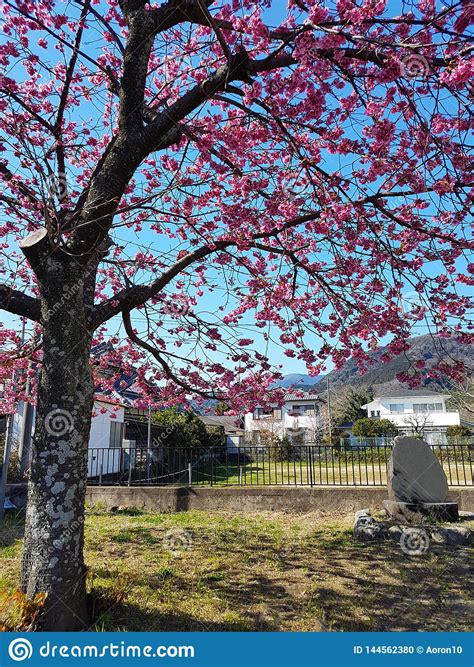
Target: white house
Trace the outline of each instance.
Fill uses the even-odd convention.
[[[324,402],[318,394],[289,391],[285,394],[283,406],[272,404],[270,408],[257,407],[253,412],[245,415],[245,433],[247,442],[260,443],[270,436],[281,438],[285,436],[292,442],[297,443],[313,442],[321,436],[324,424],[321,408]]]
[[[118,472],[125,467],[121,451],[124,444],[124,404],[110,401],[105,396],[95,400],[94,404],[89,441],[88,468],[88,477],[95,477]],[[18,451],[19,456],[23,462],[22,471],[26,470],[31,440],[34,432],[36,412],[32,405],[27,411],[25,402],[19,402],[16,412],[13,416],[11,427],[12,449]],[[69,424],[68,415],[59,416],[55,428],[67,428]]]
[[[88,465],[88,477],[97,477],[118,472],[124,469],[124,453],[122,449],[124,445],[124,433],[125,429],[124,416],[125,412],[124,405],[110,402],[101,398],[101,400],[95,400],[89,440]]]
[[[394,422],[401,433],[414,433],[422,435],[428,441],[434,444],[446,442],[446,430],[448,426],[461,424],[459,412],[447,410],[445,401],[450,398],[449,394],[440,394],[424,389],[418,390],[394,390],[377,394],[371,402],[360,407],[367,410],[367,417],[375,419],[388,419]]]

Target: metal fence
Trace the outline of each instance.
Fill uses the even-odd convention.
[[[387,482],[387,465],[392,449],[391,443],[376,446],[344,447],[319,444],[311,444],[267,447],[244,445],[229,453],[223,446],[209,449],[193,448],[140,447],[128,448],[101,448],[89,450],[89,484],[106,486],[115,485],[157,486],[166,485],[191,486],[223,486],[236,485],[243,486],[266,485],[303,486],[335,485],[340,486],[384,486]],[[469,442],[431,447],[446,473],[449,486],[473,486],[474,445]]]

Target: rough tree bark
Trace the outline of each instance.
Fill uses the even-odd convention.
[[[87,309],[91,296],[88,269],[71,257],[50,247],[45,232],[29,236],[23,244],[23,250],[38,276],[41,295],[41,321],[43,328],[43,361],[39,381],[35,434],[33,439],[21,583],[22,590],[31,598],[37,593],[46,592],[47,597],[39,629],[56,631],[87,628],[86,597],[86,569],[83,558],[84,509],[87,473],[87,453],[93,401],[93,385],[89,363],[91,336]]]

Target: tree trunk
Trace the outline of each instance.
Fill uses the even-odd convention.
[[[83,558],[84,508],[87,474],[87,453],[93,401],[93,385],[89,363],[91,340],[85,304],[86,280],[84,267],[64,255],[59,258],[50,256],[43,262],[40,282],[43,334],[43,361],[39,382],[35,429],[32,450],[21,581],[21,588],[31,599],[36,593],[47,592],[47,598],[38,629],[51,631],[82,630],[87,629],[85,566]]]

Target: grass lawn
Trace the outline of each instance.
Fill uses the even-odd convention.
[[[209,462],[193,469],[193,484],[206,485],[210,483],[211,475],[213,485],[276,485],[280,484],[297,485],[364,485],[387,486],[386,464],[385,460],[372,459],[359,463],[357,457],[352,458],[348,457],[343,461],[333,460],[323,461],[315,461],[311,469],[307,462],[289,461],[271,461],[265,460],[239,465],[230,461],[227,465],[217,463],[213,465],[212,471]],[[449,462],[443,461],[443,467],[445,471],[450,485],[464,485],[471,483],[473,475],[471,462]],[[185,482],[187,478],[185,474],[180,480]]]
[[[408,557],[393,542],[370,544],[355,542],[352,537],[353,515],[337,517],[316,513],[302,515],[275,513],[238,515],[195,511],[161,515],[131,510],[110,514],[98,508],[89,508],[86,527],[86,561],[90,569],[89,583],[95,602],[94,630],[173,631],[235,631],[239,630],[282,631],[394,631],[398,630],[467,631],[473,610],[469,603],[469,569],[472,564],[472,550],[466,547],[451,548],[431,547],[425,555]],[[18,581],[23,526],[22,519],[11,517],[0,529],[0,590],[13,589]]]

